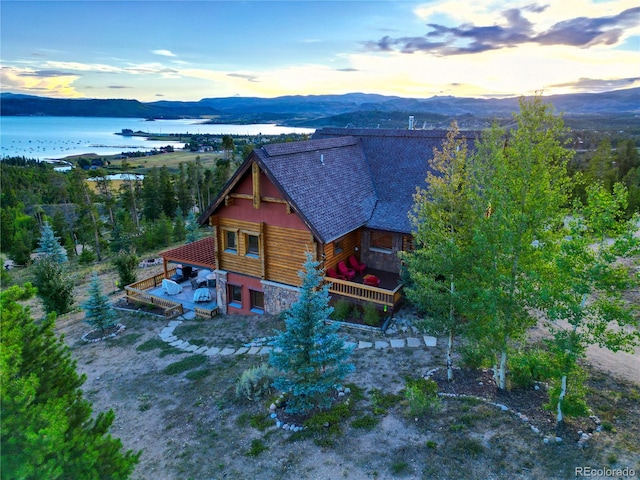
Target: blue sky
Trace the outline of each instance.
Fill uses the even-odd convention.
[[[144,101],[167,100],[197,100],[208,97],[331,94],[361,92],[424,98],[439,95],[486,97],[529,94],[540,90],[545,94],[603,91],[640,86],[640,6],[636,0],[541,0],[499,0],[367,1],[149,1],[22,1],[1,0],[0,5],[0,55],[2,91],[55,97],[82,98],[129,98]]]

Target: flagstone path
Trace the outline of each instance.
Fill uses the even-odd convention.
[[[254,340],[237,348],[233,348],[228,346],[221,347],[213,346],[200,346],[191,344],[187,341],[178,338],[174,333],[175,328],[183,323],[183,320],[171,320],[161,331],[159,335],[162,340],[172,346],[184,351],[198,354],[202,354],[211,357],[216,356],[245,355],[267,355],[272,350],[271,346],[266,344],[267,339]],[[426,347],[435,347],[438,340],[434,337],[425,335],[421,338],[417,337],[395,338],[387,340],[371,342],[367,341],[349,342],[345,342],[345,348],[349,348],[353,347],[356,350],[373,349],[377,350]]]

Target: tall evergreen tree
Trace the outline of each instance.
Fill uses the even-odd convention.
[[[194,211],[190,210],[186,220],[186,226],[185,224],[186,232],[186,243],[192,243],[196,241],[200,238],[199,225]]]
[[[354,370],[354,366],[346,362],[352,350],[345,347],[344,341],[337,333],[338,326],[325,324],[333,309],[329,304],[328,284],[322,286],[323,276],[318,268],[319,262],[313,260],[311,254],[307,253],[303,271],[298,272],[302,282],[299,298],[285,315],[286,330],[277,334],[270,356],[270,364],[280,371],[274,382],[274,386],[286,395],[286,411],[290,413],[308,413],[315,408],[325,409],[331,405],[330,391],[338,387],[345,376]]]
[[[410,282],[405,291],[408,299],[426,313],[425,325],[431,333],[448,336],[447,359],[447,373],[449,381],[453,379],[453,339],[465,328],[459,314],[464,311],[469,289],[470,248],[472,243],[473,219],[470,201],[466,141],[460,137],[459,129],[454,121],[441,150],[435,152],[426,179],[427,189],[419,189],[416,194],[412,218],[416,231],[414,236],[417,249],[404,255]]]
[[[37,260],[34,265],[34,284],[37,288],[37,293],[43,302],[44,309],[48,313],[56,312],[59,315],[69,312],[74,302],[73,291],[74,283],[73,279],[69,274],[64,264],[61,264],[48,255]]]
[[[137,278],[137,268],[140,262],[140,258],[137,254],[135,248],[130,248],[126,250],[122,249],[116,255],[113,260],[113,262],[118,272],[119,276],[120,288],[124,288],[124,286],[129,285],[136,282]]]
[[[85,312],[85,322],[94,328],[103,332],[110,327],[114,326],[117,322],[117,316],[110,304],[108,297],[102,293],[102,286],[97,274],[94,272],[89,289],[89,298],[82,305]]]
[[[55,263],[63,263],[68,261],[67,253],[65,249],[60,245],[58,236],[56,237],[51,226],[48,221],[45,221],[42,228],[41,237],[39,241],[39,245],[36,251],[41,254],[52,259]]]
[[[181,241],[185,240],[187,231],[186,232],[186,227],[185,220],[182,209],[179,206],[176,210],[175,216],[173,224],[173,230],[172,235],[174,241]]]
[[[85,380],[85,376],[78,376],[75,363],[62,339],[56,339],[53,329],[54,316],[50,316],[43,322],[34,323],[28,309],[18,302],[30,298],[35,291],[29,283],[21,287],[14,286],[0,294],[0,304],[3,326],[0,330],[0,387],[2,407],[0,414],[2,429],[0,453],[3,479],[89,479],[127,479],[138,462],[140,452],[122,451],[122,441],[111,436],[109,431],[114,419],[114,412],[100,413],[92,419],[92,404],[84,398],[81,387]]]

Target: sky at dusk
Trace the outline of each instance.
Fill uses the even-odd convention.
[[[284,95],[332,94],[360,92],[423,98],[439,95],[494,97],[530,94],[540,90],[546,94],[606,91],[640,86],[640,5],[637,0],[509,0],[357,1],[149,1],[22,1],[1,0],[0,5],[1,91],[64,98],[126,98],[144,101],[171,100],[199,100],[203,98],[239,96],[274,97]]]

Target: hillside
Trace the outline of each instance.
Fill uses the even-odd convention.
[[[357,126],[380,126],[397,127],[406,125],[408,115],[416,115],[417,127],[425,123],[431,126],[446,125],[451,117],[464,118],[471,123],[483,124],[489,119],[510,117],[518,108],[518,97],[485,99],[442,96],[421,99],[358,93],[334,95],[285,96],[273,98],[243,97],[206,98],[196,102],[162,101],[145,103],[135,100],[113,99],[61,99],[4,93],[0,97],[0,115],[94,116],[107,117],[164,118],[179,118],[210,117],[214,123],[255,123],[266,122],[297,126],[343,126],[351,123]],[[640,113],[640,88],[635,88],[601,93],[558,95],[544,97],[559,111],[570,117],[578,118],[587,116],[592,117],[624,118],[625,123],[633,123]]]

